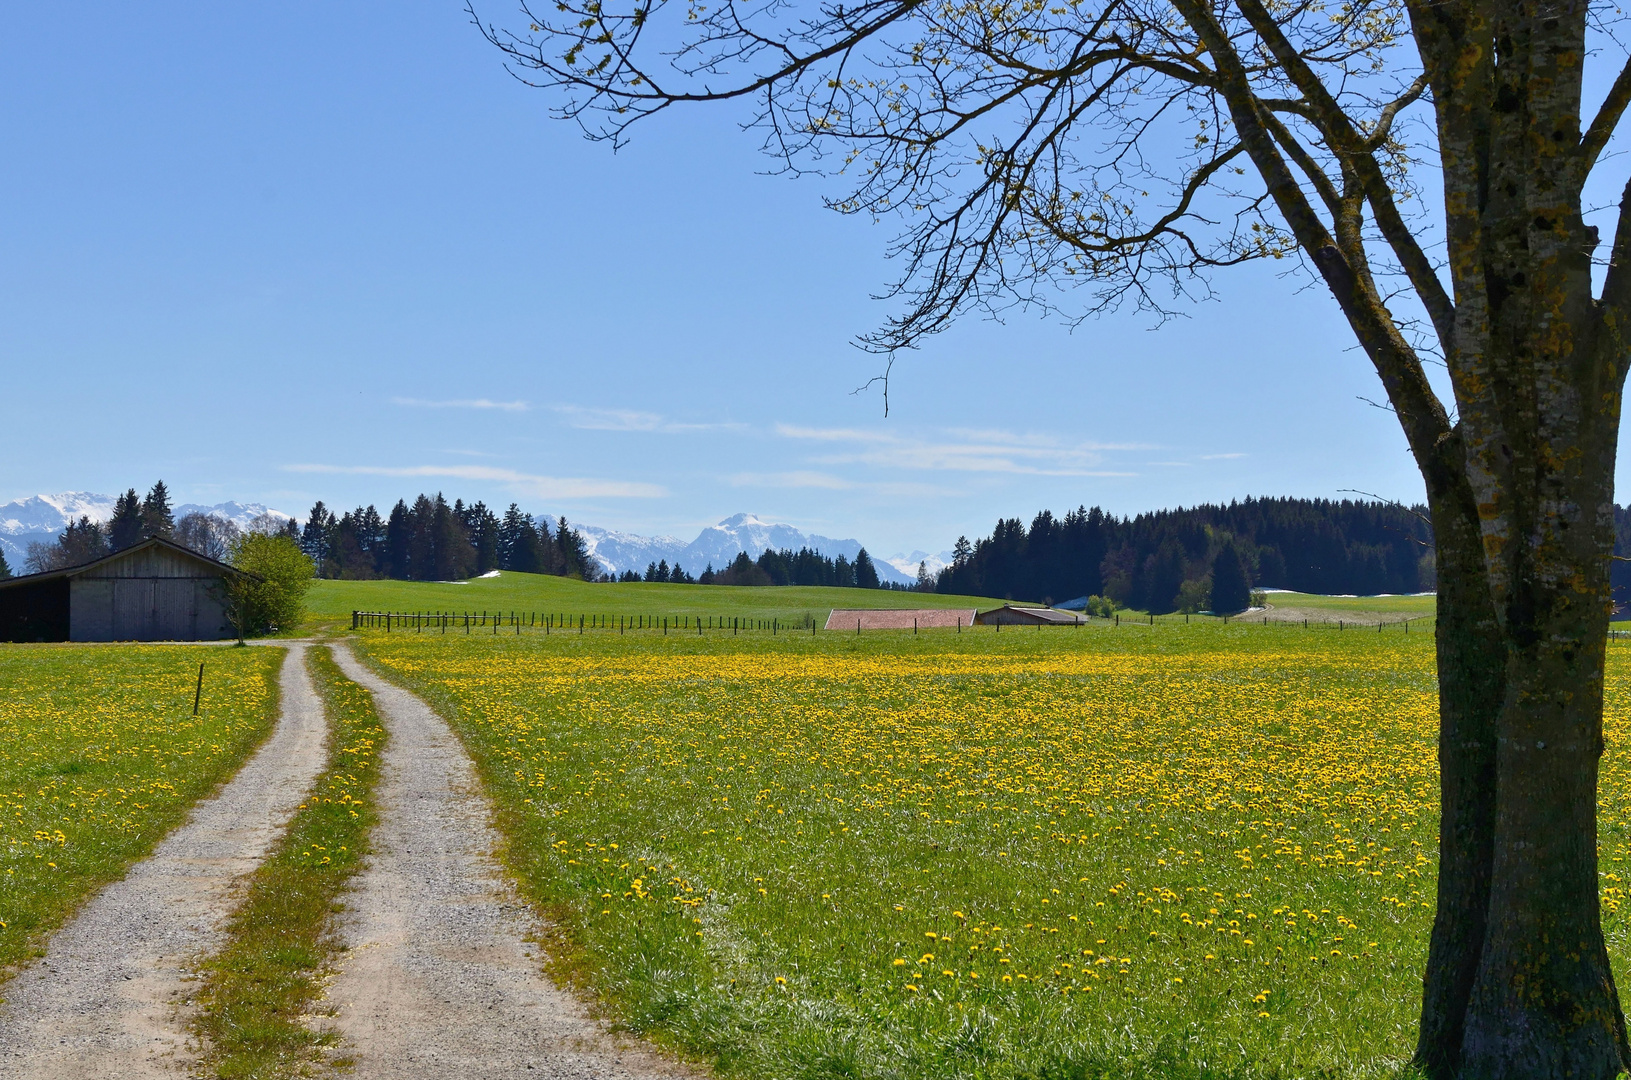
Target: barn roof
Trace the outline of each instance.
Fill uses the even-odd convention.
[[[16,576],[0,581],[0,589],[36,584],[62,578],[72,578],[154,547],[163,548],[219,571],[224,575],[255,577],[255,575],[209,557],[162,536],[151,536],[131,546],[89,562],[40,573]]]
[[[1073,614],[1045,607],[1025,605],[1016,605],[1010,603],[998,608],[988,610],[980,613],[980,618],[984,619],[992,615],[1007,612],[1041,623],[1049,623],[1074,625],[1080,622],[1079,617]]]
[[[976,613],[973,609],[940,608],[926,609],[903,609],[832,609],[825,626],[826,630],[842,630],[851,628],[859,622],[863,629],[911,629],[915,626],[926,629],[972,626]]]

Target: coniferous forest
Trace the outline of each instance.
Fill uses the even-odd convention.
[[[1057,602],[1085,596],[1103,596],[1122,606],[1159,613],[1207,609],[1214,579],[1238,597],[1241,574],[1251,588],[1283,588],[1308,593],[1366,595],[1431,591],[1435,586],[1432,534],[1424,508],[1369,501],[1278,498],[1255,498],[1223,505],[1205,505],[1117,518],[1098,509],[1079,508],[1059,518],[1044,510],[1027,526],[1018,518],[999,520],[992,534],[973,543],[959,538],[952,563],[937,576],[938,592]]]
[[[323,577],[356,579],[457,580],[498,570],[598,579],[600,572],[579,534],[562,517],[554,531],[512,503],[501,518],[480,501],[467,505],[458,499],[450,506],[440,492],[433,496],[421,494],[410,504],[400,499],[386,516],[372,505],[336,515],[320,501],[313,506],[300,532],[299,543]]]

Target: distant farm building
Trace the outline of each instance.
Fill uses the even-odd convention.
[[[1022,625],[1026,626],[1057,625],[1069,626],[1082,624],[1083,620],[1080,616],[1050,608],[1008,605],[980,613],[975,621],[982,625]]]
[[[226,580],[243,572],[163,538],[154,537],[87,564],[0,581],[0,642],[218,640],[235,636],[226,613]]]
[[[901,630],[941,628],[948,629],[973,626],[976,613],[973,609],[836,609],[832,610],[825,626],[826,630]]]

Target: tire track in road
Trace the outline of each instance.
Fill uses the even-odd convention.
[[[265,857],[325,762],[326,718],[304,664],[304,642],[291,642],[280,675],[280,717],[269,739],[218,793],[197,803],[187,819],[121,880],[104,889],[48,941],[46,956],[9,982],[0,1011],[0,1076],[47,1080],[113,1077],[132,1080],[176,1076],[191,1063],[186,1022],[190,962],[221,945],[223,921],[233,907],[235,883]]]
[[[343,647],[334,650],[344,674],[372,692],[388,734],[377,795],[380,817],[371,840],[371,861],[348,897],[339,932],[348,947],[326,993],[345,1043],[338,1055],[353,1060],[356,1080],[416,1080],[423,1077],[637,1080],[698,1075],[644,1047],[614,1041],[573,998],[542,976],[536,941],[537,921],[491,854],[499,842],[468,756],[443,719],[414,695],[376,676]]]

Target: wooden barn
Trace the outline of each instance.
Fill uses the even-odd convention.
[[[154,537],[87,564],[0,581],[0,642],[218,640],[236,636],[226,615],[225,580],[243,573],[164,538]]]
[[[1018,606],[1006,603],[1003,607],[982,612],[977,617],[977,622],[982,625],[1022,625],[1027,626],[1060,625],[1066,626],[1079,625],[1084,621],[1080,616],[1046,607]]]

